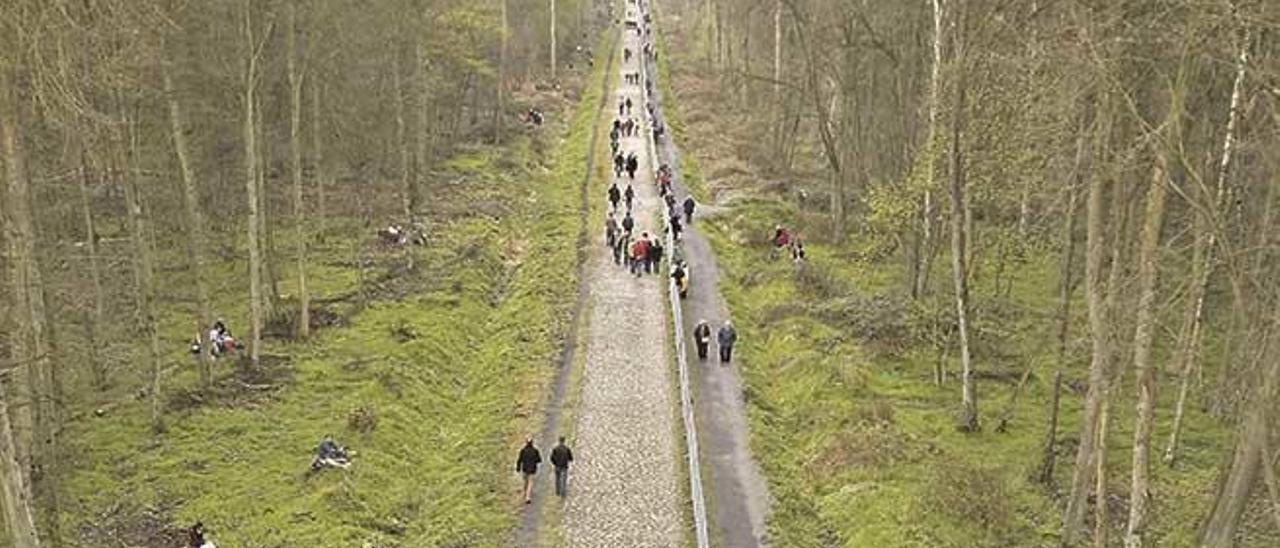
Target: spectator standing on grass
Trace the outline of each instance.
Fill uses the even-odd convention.
[[[567,477],[569,465],[574,459],[572,451],[567,446],[565,442],[565,437],[560,436],[558,445],[553,448],[550,456],[550,460],[554,467],[555,471],[555,491],[557,496],[564,497],[567,489]]]
[[[698,322],[693,331],[693,336],[699,360],[705,361],[707,357],[711,335],[711,330],[707,321],[703,319]]]
[[[737,338],[736,330],[734,329],[730,320],[726,320],[718,332],[717,339],[720,355],[721,364],[728,363],[731,361],[733,347],[736,342]]]
[[[540,453],[536,448],[532,437],[527,438],[526,443],[519,453],[516,465],[516,470],[523,476],[523,491],[526,505],[531,503],[534,480],[536,475],[538,466],[542,461]]]

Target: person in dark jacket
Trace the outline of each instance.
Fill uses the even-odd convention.
[[[623,194],[625,200],[626,206],[628,211],[632,211],[635,193],[631,184],[628,182],[626,189]]]
[[[614,169],[615,177],[621,177],[622,172],[624,171],[625,163],[625,158],[622,153],[618,152],[614,157]]]
[[[711,330],[707,321],[704,319],[698,322],[693,331],[693,336],[699,360],[706,361],[711,335]]]
[[[625,234],[619,234],[614,242],[613,249],[614,260],[616,264],[621,265],[625,267],[629,261],[629,250],[631,245],[631,241],[629,236]]]
[[[729,363],[731,360],[733,346],[736,342],[737,336],[736,332],[732,325],[731,321],[727,320],[718,332],[717,337],[721,363]]]
[[[558,445],[553,448],[550,456],[550,460],[554,467],[555,471],[555,491],[557,496],[564,497],[567,489],[567,476],[569,465],[574,459],[572,451],[568,448],[565,442],[565,438],[561,435]]]
[[[632,234],[634,228],[635,222],[629,211],[625,214],[621,224],[624,235],[628,238],[630,238]]]
[[[647,260],[645,266],[645,273],[658,273],[663,255],[664,249],[658,238],[655,237],[648,249]]]
[[[635,180],[635,174],[638,169],[638,159],[633,152],[628,157],[626,161],[625,166],[627,172],[630,179]]]
[[[526,505],[531,503],[534,480],[538,466],[542,461],[540,453],[534,445],[533,438],[528,437],[525,446],[520,450],[516,464],[516,470],[523,476],[524,484],[524,495]]]
[[[696,204],[692,196],[688,196],[683,203],[683,209],[685,216],[685,220],[686,224],[691,224],[694,211],[696,207]]]
[[[675,282],[678,291],[678,295],[682,298],[686,298],[688,291],[688,274],[685,266],[683,262],[675,262],[670,275]]]
[[[611,185],[607,192],[609,202],[610,202],[612,210],[617,210],[619,201],[621,200],[621,193],[615,181]]]
[[[619,235],[620,227],[613,213],[609,212],[607,215],[605,224],[606,232],[606,246],[612,248]]]

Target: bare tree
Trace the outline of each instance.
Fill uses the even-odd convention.
[[[196,334],[201,350],[198,359],[202,387],[207,389],[212,381],[210,349],[212,343],[207,335],[212,322],[210,299],[205,281],[203,244],[205,233],[203,216],[199,202],[198,189],[191,163],[186,134],[184,112],[173,83],[172,69],[168,60],[162,60],[160,64],[164,95],[167,103],[171,137],[181,176],[185,227],[187,232],[186,252],[197,302]],[[166,49],[162,42],[161,51]]]
[[[244,140],[246,191],[249,208],[247,239],[249,251],[250,311],[250,361],[255,368],[259,365],[264,313],[263,306],[263,265],[260,220],[262,201],[259,195],[259,189],[257,132],[255,126],[257,101],[256,94],[260,48],[254,37],[252,12],[253,0],[244,0],[242,7],[242,53],[244,57],[243,103],[245,116],[242,126],[242,136]]]
[[[293,212],[295,229],[299,308],[295,334],[302,340],[310,336],[310,295],[307,284],[307,224],[302,167],[302,151],[301,128],[303,78],[298,67],[297,22],[297,7],[295,1],[289,1],[287,8],[286,34],[287,48],[287,73],[290,92],[290,147],[291,173],[293,181]]]

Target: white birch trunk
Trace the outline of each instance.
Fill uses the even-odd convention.
[[[302,166],[301,118],[302,104],[302,80],[298,66],[297,25],[297,3],[290,1],[287,8],[287,27],[286,32],[287,50],[287,69],[290,92],[290,133],[291,173],[293,181],[293,212],[295,228],[297,263],[299,310],[296,332],[297,338],[304,339],[310,335],[310,297],[307,282],[307,237]]]

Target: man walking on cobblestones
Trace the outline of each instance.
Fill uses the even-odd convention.
[[[520,452],[516,464],[516,471],[522,474],[524,482],[524,495],[526,504],[531,504],[533,486],[538,466],[542,461],[539,451],[534,446],[533,438],[529,437]]]
[[[551,452],[550,460],[555,469],[555,491],[557,496],[564,497],[567,489],[567,475],[569,466],[573,459],[572,451],[568,448],[565,442],[565,438],[562,435],[559,439],[559,443]]]

